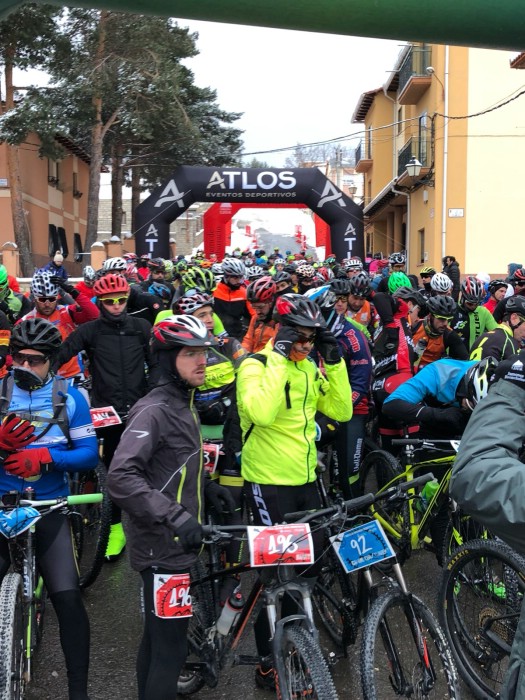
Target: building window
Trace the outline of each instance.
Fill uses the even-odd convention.
[[[369,125],[367,129],[366,138],[366,158],[369,160],[373,159],[372,158],[372,125]]]
[[[399,135],[402,133],[403,129],[403,107],[399,107],[398,109],[397,116],[397,134]]]
[[[425,112],[420,115],[418,122],[418,153],[415,154],[424,167],[430,166],[429,159],[430,137],[429,120],[427,112]]]
[[[83,249],[81,237],[79,233],[74,233],[73,237],[74,253],[73,257],[75,262],[80,263],[83,261]]]
[[[418,230],[418,255],[419,263],[421,264],[425,262],[425,229],[423,228]]]
[[[48,159],[48,184],[54,187],[58,188],[60,181],[60,167],[59,162],[54,160]]]

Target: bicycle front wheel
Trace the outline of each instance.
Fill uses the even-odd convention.
[[[376,599],[369,612],[364,625],[360,658],[362,690],[365,700],[383,700],[400,697],[415,698],[455,698],[459,696],[457,677],[451,653],[442,630],[426,605],[414,595],[407,596],[399,590],[392,590]]]
[[[278,655],[283,659],[284,671],[277,674],[276,692],[279,699],[286,698],[293,700],[306,697],[312,700],[337,700],[337,693],[327,664],[323,657],[322,652],[318,644],[307,630],[297,625],[292,624],[284,628],[279,648],[274,648],[274,656]]]
[[[474,540],[455,551],[444,572],[438,600],[440,620],[451,647],[460,675],[478,699],[495,698],[500,696],[512,646],[519,619],[525,588],[525,559],[502,542],[494,540]]]
[[[24,632],[22,580],[20,575],[15,573],[9,573],[5,575],[0,591],[0,700],[20,700],[24,694]]]
[[[334,643],[341,649],[345,649],[350,645],[355,643],[357,631],[356,609],[357,605],[355,588],[351,579],[342,569],[341,564],[331,548],[324,556],[323,565],[312,591],[312,601],[315,609],[326,631]]]

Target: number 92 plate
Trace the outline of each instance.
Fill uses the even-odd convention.
[[[345,570],[350,573],[359,569],[365,568],[384,560],[396,556],[386,536],[380,523],[374,520],[330,538],[331,543],[339,558]]]

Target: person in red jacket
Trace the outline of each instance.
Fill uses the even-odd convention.
[[[275,337],[277,330],[277,323],[272,318],[274,302],[276,297],[277,289],[275,282],[270,276],[264,276],[249,285],[247,289],[247,298],[255,312],[251,319],[248,330],[242,341],[242,347],[250,353],[255,353],[263,349],[268,342]]]
[[[94,296],[93,287],[95,283],[97,277],[95,269],[91,266],[86,266],[83,270],[83,279],[75,285],[75,289],[90,299]]]

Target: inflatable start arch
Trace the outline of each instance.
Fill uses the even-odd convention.
[[[354,256],[364,257],[363,220],[362,209],[316,168],[275,169],[198,167],[190,166],[177,167],[172,175],[136,208],[136,228],[135,233],[136,251],[139,255],[148,253],[153,257],[169,258],[169,228],[171,223],[185,212],[188,207],[195,202],[218,202],[226,204],[300,204],[308,207],[330,227],[330,249],[338,259]]]

